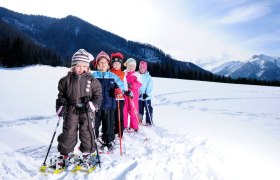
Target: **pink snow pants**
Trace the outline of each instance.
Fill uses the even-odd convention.
[[[138,130],[138,116],[139,112],[138,107],[138,101],[139,97],[137,96],[138,94],[137,90],[136,92],[132,92],[136,95],[132,99],[129,97],[125,95],[125,103],[123,111],[124,123],[124,128],[128,128],[128,115],[130,115],[130,128],[135,129],[133,130]]]

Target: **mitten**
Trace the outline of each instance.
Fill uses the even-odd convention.
[[[145,92],[142,97],[144,98],[142,99],[147,99],[145,98],[149,97]]]
[[[131,98],[135,97],[133,96],[133,92],[129,90],[128,90],[124,93]]]
[[[63,117],[65,115],[66,109],[64,106],[60,106],[57,110],[56,113],[59,117]]]
[[[80,98],[82,103],[84,104],[88,104],[86,103],[90,102],[91,98],[88,96],[84,96]]]
[[[123,93],[121,89],[120,88],[116,88],[114,91],[115,98],[116,97],[121,96]]]

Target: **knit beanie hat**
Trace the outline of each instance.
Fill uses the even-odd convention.
[[[113,62],[118,62],[122,63],[122,62],[124,58],[124,57],[121,53],[117,52],[119,53],[112,53],[111,56],[111,64],[115,63]]]
[[[102,51],[97,55],[96,59],[96,63],[98,63],[98,61],[102,58],[108,59],[107,60],[109,64],[110,62],[110,58],[108,54],[103,51]]]
[[[91,61],[95,58],[91,55],[93,54],[88,53],[87,51],[83,49],[79,49],[72,57],[72,59],[71,66],[75,66],[77,63],[82,62],[83,62],[89,65],[90,61]]]
[[[142,68],[146,71],[147,71],[147,63],[144,61],[140,61],[139,65],[139,69]]]
[[[127,59],[128,60],[124,63],[124,67],[125,65],[126,67],[130,64],[132,64],[136,65],[136,60],[132,58],[131,58]]]

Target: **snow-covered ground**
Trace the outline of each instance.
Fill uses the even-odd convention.
[[[154,97],[153,102],[155,127],[142,127],[138,134],[129,134],[125,133],[123,141],[123,156],[119,155],[117,138],[115,154],[101,155],[102,166],[89,175],[66,173],[59,175],[42,176],[38,171],[40,166],[43,162],[49,144],[58,119],[55,115],[55,101],[57,93],[57,84],[59,79],[67,73],[68,69],[61,67],[54,68],[47,66],[33,66],[25,68],[0,69],[0,138],[0,179],[89,179],[93,178],[106,179],[195,179],[203,180],[210,179],[230,179],[234,180],[265,179],[280,179],[280,87],[251,86],[171,79],[154,78]],[[57,143],[55,139],[50,155],[55,155]],[[147,137],[150,141],[143,141]],[[58,134],[61,131],[61,123]]]

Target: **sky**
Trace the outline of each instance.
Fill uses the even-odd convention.
[[[39,173],[39,168],[44,161],[58,118],[55,114],[55,101],[58,93],[57,86],[59,79],[67,74],[69,68],[61,67],[41,66],[40,65],[17,68],[0,68],[0,85],[0,97],[1,101],[0,108],[0,179],[9,180],[20,179],[44,180],[55,179],[93,179],[106,180],[110,179],[123,180],[129,179],[142,180],[152,179],[159,180],[280,180],[279,168],[280,164],[280,113],[279,109],[280,103],[280,87],[244,85],[162,78],[153,78],[153,97],[152,102],[154,127],[140,126],[139,133],[129,133],[125,131],[122,142],[122,156],[120,156],[119,138],[115,139],[115,150],[113,154],[101,154],[101,168],[97,168],[92,174],[66,172],[59,176],[54,175],[44,176]],[[49,159],[57,154],[57,137],[62,132],[62,122],[61,120],[46,163],[49,164]],[[74,153],[78,153],[78,147],[81,143],[77,143]]]
[[[23,1],[9,0],[0,0],[0,5],[14,11],[26,14],[34,14],[60,18],[70,15],[76,16],[90,23],[120,36],[126,39],[143,43],[149,43],[161,49],[166,53],[179,60],[193,62],[200,65],[217,63],[230,60],[245,60],[250,59],[253,54],[265,54],[271,56],[280,56],[280,0],[203,0],[199,1],[193,0],[175,0],[171,1],[149,0],[121,0],[117,1],[113,0],[94,0],[90,1],[82,0],[50,0],[46,1],[40,0],[27,0]]]

